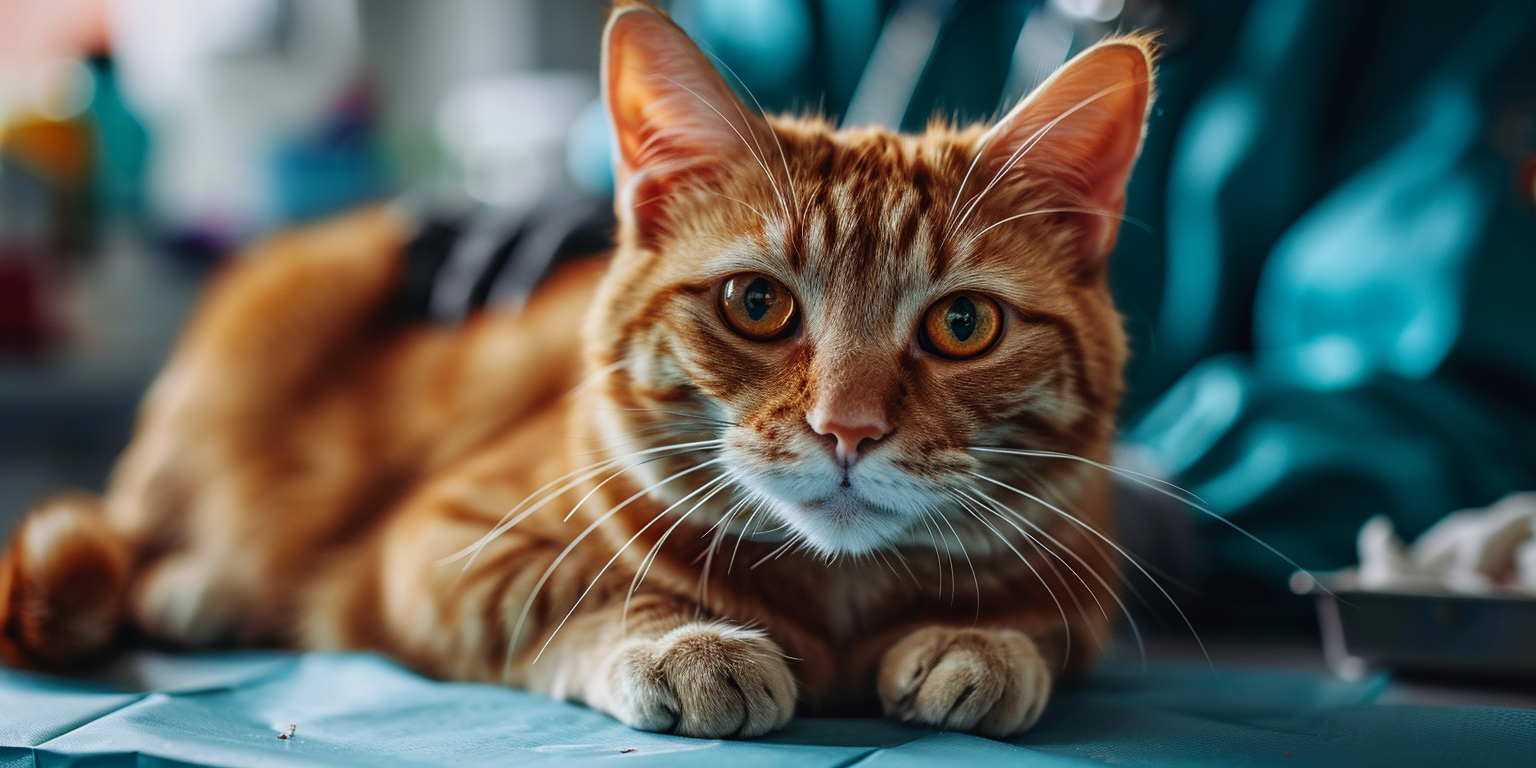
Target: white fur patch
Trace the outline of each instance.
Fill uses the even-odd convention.
[[[45,571],[57,557],[59,548],[75,536],[80,529],[81,523],[80,513],[65,504],[60,503],[32,513],[27,520],[22,532],[24,549],[26,554],[24,566],[27,571],[38,572]]]

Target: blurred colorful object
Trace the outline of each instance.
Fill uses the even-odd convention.
[[[577,122],[589,104],[594,103],[598,84],[588,75],[572,72],[521,72],[478,78],[457,86],[444,95],[435,119],[437,138],[463,179],[465,192],[475,201],[508,211],[525,212],[550,199],[569,193],[574,178],[582,178],[581,164],[568,166],[567,143]],[[599,159],[606,162],[608,137],[605,132],[600,143],[581,145]]]
[[[0,241],[0,355],[38,353],[55,334],[54,320],[49,310],[53,287],[50,273],[44,261],[34,253],[23,250],[14,244]]]
[[[373,113],[360,93],[363,70],[356,4],[347,0],[120,0],[112,6],[113,43],[125,95],[148,125],[155,144],[148,175],[148,192],[153,214],[175,243],[219,250],[278,225],[335,212],[388,192],[382,157],[372,146]]]
[[[33,115],[25,115],[13,120],[0,134],[0,163],[4,163],[6,172],[31,177],[37,184],[23,185],[10,191],[23,197],[33,193],[39,198],[34,206],[16,199],[5,201],[11,209],[6,218],[36,218],[24,223],[12,222],[0,235],[4,239],[21,239],[47,254],[77,253],[90,245],[92,204],[93,136],[89,126],[81,119],[56,120]]]
[[[360,88],[339,98],[322,117],[317,129],[288,138],[274,149],[271,161],[274,215],[281,222],[304,222],[332,214],[363,201],[379,197],[389,189],[389,183],[373,133],[375,114],[370,96]]]
[[[82,59],[85,54],[107,48],[107,2],[103,0],[60,0],[44,3],[21,0],[0,0],[0,160],[6,173],[21,173],[41,184],[41,190],[27,188],[28,184],[13,182],[5,194],[10,195],[0,206],[0,238],[10,242],[38,237],[37,227],[47,230],[42,242],[30,242],[28,248],[70,250],[83,245],[90,226],[74,218],[89,216],[89,188],[94,167],[95,138],[86,113],[95,97],[95,78]],[[38,211],[33,202],[19,202],[14,196],[46,196],[45,211]],[[45,223],[37,221],[39,216],[51,219]]]
[[[37,354],[62,336],[58,311],[59,279],[63,259],[90,246],[94,232],[92,188],[94,161],[93,133],[80,114],[89,101],[92,78],[77,61],[57,60],[30,68],[30,99],[0,117],[0,354]]]

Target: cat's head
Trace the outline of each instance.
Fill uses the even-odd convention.
[[[604,94],[615,131],[619,246],[587,328],[596,379],[596,420],[611,452],[661,498],[708,524],[724,514],[734,531],[755,511],[760,523],[825,554],[857,554],[933,534],[933,526],[971,526],[986,520],[988,497],[1016,506],[1022,491],[1071,495],[1082,466],[981,449],[1060,451],[1102,460],[1111,436],[1126,349],[1120,322],[1107,290],[1105,261],[1116,240],[1126,181],[1140,148],[1150,96],[1151,52],[1145,37],[1112,38],[1078,55],[995,125],[959,129],[937,123],[918,136],[873,128],[836,129],[818,118],[764,118],[741,101],[696,46],[664,14],[640,2],[617,6],[605,32]]]

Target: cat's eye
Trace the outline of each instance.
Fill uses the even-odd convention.
[[[720,311],[731,328],[744,337],[757,341],[769,341],[783,338],[794,331],[798,320],[798,311],[794,297],[782,283],[767,275],[759,273],[742,273],[726,278],[719,293]]]
[[[947,358],[962,359],[974,357],[988,350],[998,337],[1002,324],[1002,311],[995,300],[980,293],[966,291],[951,294],[939,300],[926,311],[921,330],[921,342],[926,349]]]

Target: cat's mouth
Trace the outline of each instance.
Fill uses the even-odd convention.
[[[931,479],[910,476],[879,456],[868,457],[849,469],[813,453],[789,465],[772,465],[750,452],[722,457],[730,475],[763,504],[764,517],[742,533],[752,539],[762,530],[771,540],[796,539],[807,548],[825,556],[858,555],[890,547],[910,538],[913,527],[919,525],[925,510],[943,506],[948,497]],[[765,525],[764,520],[776,518],[781,525]]]
[[[854,491],[852,486],[845,477],[840,486],[827,496],[800,504],[806,511],[835,515],[860,514],[891,515],[893,512],[865,499]]]
[[[884,547],[904,533],[911,521],[901,512],[872,502],[856,492],[855,487],[839,485],[828,494],[815,499],[800,501],[776,500],[775,511],[811,548],[828,555],[845,554],[858,555]]]

